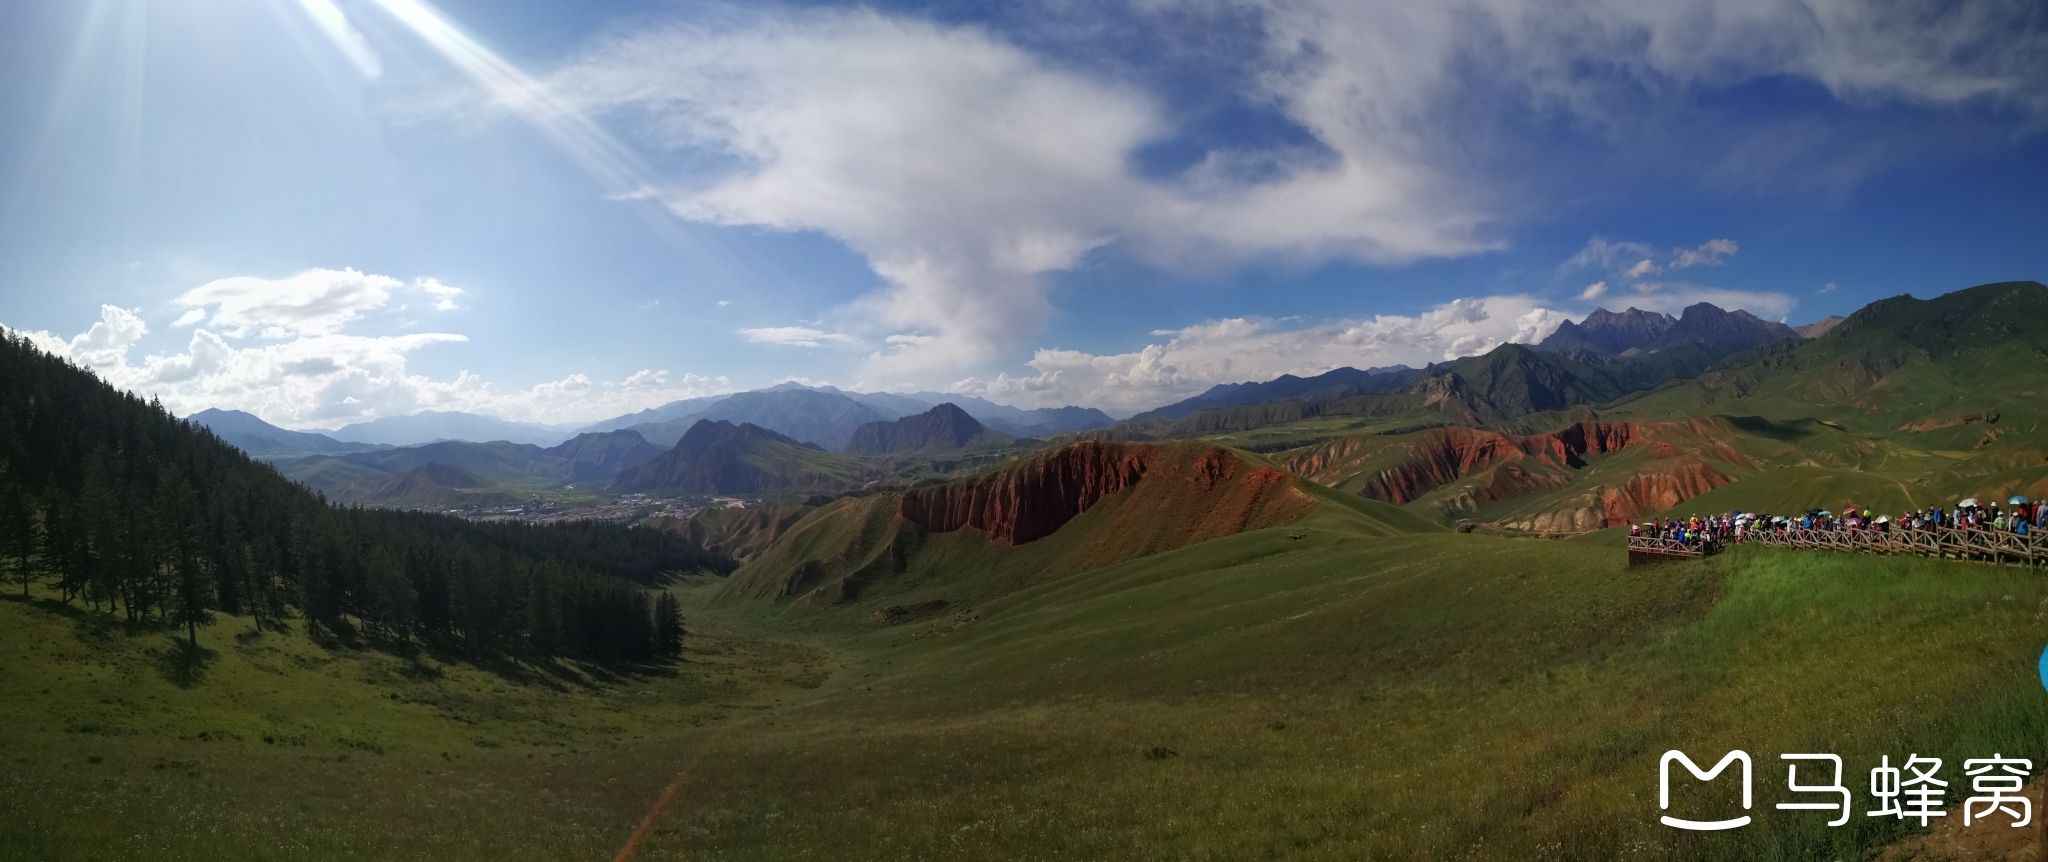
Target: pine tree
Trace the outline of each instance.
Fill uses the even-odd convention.
[[[18,484],[10,482],[5,492],[0,494],[0,537],[0,550],[4,550],[11,563],[14,577],[21,585],[23,598],[27,598],[34,578],[33,560],[41,550],[43,534],[34,505]]]
[[[196,648],[196,630],[199,625],[213,623],[212,596],[201,551],[202,538],[198,518],[201,512],[197,494],[182,473],[166,468],[158,486],[155,504],[158,525],[158,546],[168,621],[187,627],[189,643]]]
[[[685,633],[684,622],[679,603],[673,594],[664,591],[657,596],[654,605],[654,628],[657,652],[664,656],[681,656],[682,644]]]
[[[371,553],[366,560],[368,584],[373,614],[379,625],[388,634],[394,634],[403,642],[410,642],[417,617],[418,594],[401,560],[387,549],[379,548]]]

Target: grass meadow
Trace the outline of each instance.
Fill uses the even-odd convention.
[[[693,633],[684,663],[614,675],[587,668],[484,667],[313,641],[302,631],[235,638],[248,624],[231,619],[202,634],[203,663],[179,651],[165,632],[124,630],[40,601],[0,603],[0,858],[38,859],[607,859],[666,787],[675,791],[632,858],[709,860],[1864,859],[1919,829],[1864,815],[1869,770],[1880,756],[1941,755],[1951,811],[1960,808],[1963,757],[2048,755],[2048,701],[2034,669],[2048,632],[2048,583],[2037,573],[1964,564],[1743,548],[1713,559],[1630,570],[1612,541],[1540,542],[1447,533],[1384,538],[1313,529],[1249,533],[1024,587],[914,624],[886,626],[852,610],[717,600],[717,581],[685,582]],[[1674,747],[1706,765],[1736,747],[1756,761],[1754,825],[1720,834],[1683,834],[1657,824],[1657,759]],[[1858,810],[1850,825],[1831,830],[1822,814],[1772,809],[1788,800],[1780,752],[1840,753]],[[1724,790],[1683,782],[1674,805],[1705,813],[1734,804]]]

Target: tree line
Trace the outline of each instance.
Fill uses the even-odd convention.
[[[23,595],[41,581],[62,599],[129,620],[178,626],[190,640],[220,612],[250,617],[259,629],[296,616],[333,631],[403,642],[431,639],[485,652],[537,659],[564,657],[610,662],[644,661],[680,652],[682,620],[672,598],[658,603],[644,587],[677,570],[729,571],[735,564],[672,533],[598,523],[543,525],[474,523],[450,516],[336,506],[199,427],[175,418],[159,404],[115,389],[87,370],[44,352],[16,332],[0,336],[0,569]]]

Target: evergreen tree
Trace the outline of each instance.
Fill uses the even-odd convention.
[[[672,657],[681,656],[683,639],[685,634],[684,622],[679,603],[673,594],[664,591],[658,594],[654,603],[654,630],[657,650],[660,655]]]
[[[678,570],[732,571],[736,563],[670,532],[596,523],[560,525],[482,524],[445,516],[338,506],[147,400],[113,389],[87,371],[43,352],[17,333],[0,331],[0,579],[15,578],[29,594],[38,575],[57,578],[65,598],[80,597],[96,612],[121,613],[133,624],[160,621],[184,628],[190,644],[216,610],[251,614],[258,629],[296,615],[339,632],[349,629],[351,616],[382,635],[433,640],[474,652],[602,661],[645,661],[680,642],[680,609],[661,603],[673,629],[660,625],[647,586]]]
[[[19,484],[9,483],[4,493],[0,493],[0,550],[4,550],[12,569],[13,578],[20,584],[24,598],[28,597],[31,583],[34,579],[33,561],[41,549],[43,534],[33,502],[28,498]]]
[[[372,615],[380,629],[388,636],[395,636],[402,642],[410,642],[416,621],[418,594],[400,559],[387,549],[378,548],[365,560]]]
[[[188,642],[196,647],[196,630],[199,625],[212,623],[212,596],[201,553],[200,506],[197,494],[182,473],[167,468],[159,481],[155,503],[158,529],[158,558],[168,622],[188,628]]]

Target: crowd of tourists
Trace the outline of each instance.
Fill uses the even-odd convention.
[[[1679,519],[1658,519],[1631,526],[1630,537],[1648,537],[1690,544],[1740,543],[1767,533],[1781,534],[1799,530],[1895,532],[1946,529],[2003,531],[2023,535],[2048,528],[2048,502],[2035,503],[2025,496],[2013,496],[2002,506],[1995,500],[1986,506],[1974,498],[1964,499],[1949,507],[1931,506],[1924,510],[1908,510],[1895,517],[1849,506],[1839,513],[1817,508],[1798,515],[1776,515],[1738,511]]]

